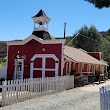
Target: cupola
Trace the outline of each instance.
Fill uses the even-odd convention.
[[[44,40],[46,40],[51,39],[50,35],[48,31],[48,24],[51,19],[48,17],[47,16],[43,10],[41,9],[38,13],[37,15],[36,13],[36,15],[32,17],[34,21],[34,30],[32,34]]]

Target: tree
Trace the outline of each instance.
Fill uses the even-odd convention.
[[[94,5],[96,5],[94,6],[100,9],[104,7],[108,8],[109,6],[110,8],[110,0],[84,0],[86,1],[93,4]]]
[[[69,45],[69,46],[73,47],[73,42],[71,41],[73,37],[66,37],[66,40],[65,45]]]
[[[100,34],[94,26],[91,26],[89,29],[87,26],[83,26],[78,32],[79,33],[76,39],[77,41],[76,47],[81,48],[87,51],[92,51],[90,52],[95,51],[93,52],[97,51],[100,51],[101,49],[102,40],[102,36]]]
[[[106,36],[104,39],[103,37],[102,50],[102,58],[106,61],[107,61],[110,66],[110,42],[107,38]]]

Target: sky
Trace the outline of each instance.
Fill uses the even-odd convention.
[[[78,30],[83,26],[86,25],[89,27],[89,26],[93,25],[100,31],[107,31],[110,27],[110,8],[96,9],[93,5],[88,3],[83,0],[0,0],[0,41],[17,40],[21,40],[26,38],[30,36],[33,30],[34,24],[32,18],[32,16],[36,15],[39,11],[40,9],[44,10],[44,11],[49,18],[51,18],[51,20],[49,24],[49,32],[52,36],[57,37],[63,37],[64,31],[64,25],[65,21],[67,25],[66,28],[66,36],[71,36]]]

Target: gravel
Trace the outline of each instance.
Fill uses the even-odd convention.
[[[100,110],[100,104],[99,89],[100,87],[105,86],[110,84],[110,81],[105,82],[107,83],[103,83],[99,85],[94,84],[96,85],[92,86],[94,85],[89,85],[85,86],[72,89],[57,93],[49,95],[42,96],[37,98],[32,98],[34,99],[27,100],[23,102],[19,102],[14,104],[3,107],[0,108],[0,110]]]

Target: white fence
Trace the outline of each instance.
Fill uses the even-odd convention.
[[[101,87],[100,90],[100,104],[101,110],[110,110],[110,86],[105,86],[107,87]]]
[[[3,78],[7,79],[7,66],[0,68],[0,79]]]
[[[1,87],[2,89],[2,101],[1,99],[2,106],[4,106],[8,104],[17,103],[15,102],[21,101],[34,97],[46,94],[53,93],[61,91],[72,88],[74,88],[74,76],[61,76],[56,78],[54,77],[48,77],[44,79],[39,78],[31,79],[17,80],[5,81],[3,82]]]

